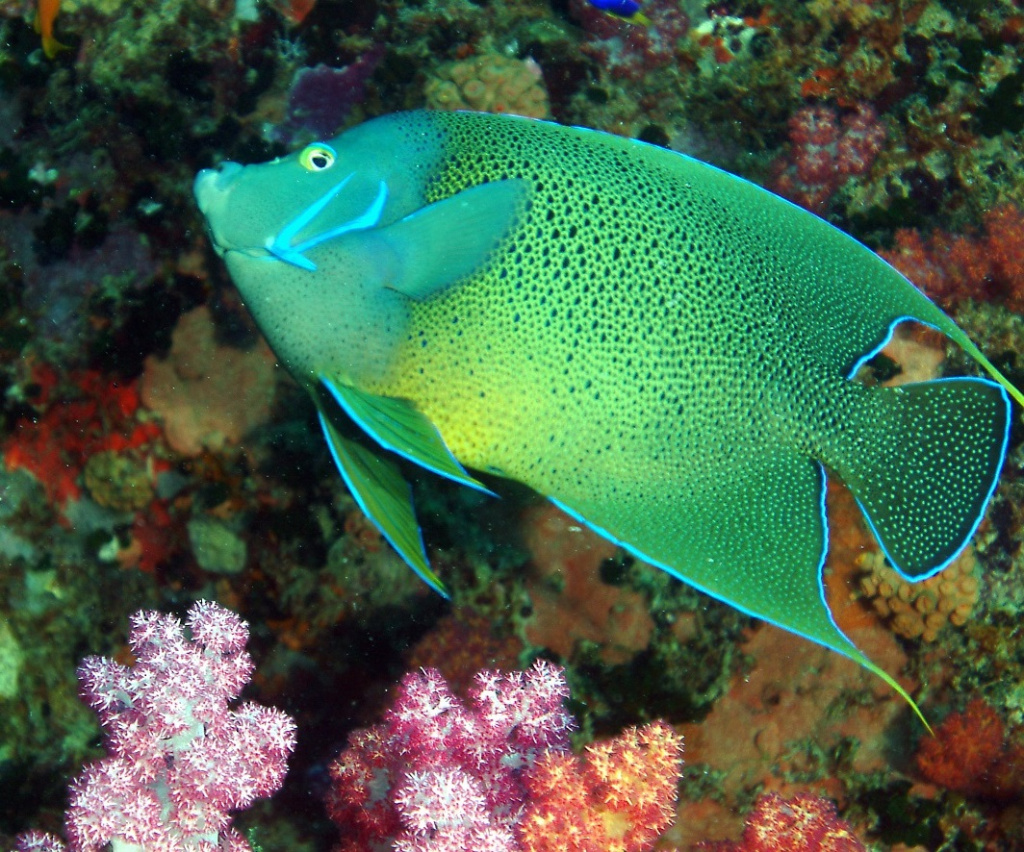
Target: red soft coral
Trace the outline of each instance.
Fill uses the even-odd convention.
[[[703,843],[696,848],[710,852],[867,852],[865,845],[858,839],[848,824],[838,817],[834,803],[827,799],[808,793],[801,793],[788,800],[776,793],[759,797],[746,819],[741,843]]]
[[[1013,204],[1002,204],[984,214],[982,231],[978,234],[952,235],[938,229],[926,237],[914,230],[902,229],[896,232],[894,246],[879,253],[934,300],[947,307],[966,299],[1001,302],[1011,311],[1024,312],[1024,213]]]
[[[35,418],[19,421],[3,446],[3,459],[8,468],[25,468],[41,482],[51,503],[59,507],[80,496],[79,477],[88,459],[95,454],[107,450],[117,452],[147,445],[159,437],[157,424],[137,421],[135,416],[140,402],[136,382],[124,383],[93,370],[75,370],[66,376],[68,395],[59,398],[56,392],[59,382],[58,373],[48,365],[36,365],[32,372],[32,381],[38,390],[32,402],[39,413]]]
[[[1019,795],[1024,785],[1024,748],[1016,735],[1008,736],[1004,724],[995,709],[979,698],[971,701],[964,712],[951,714],[935,731],[935,736],[923,738],[916,755],[916,763],[921,774],[930,782],[971,797],[1005,801]]]

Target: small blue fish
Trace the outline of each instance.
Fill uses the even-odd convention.
[[[646,26],[650,24],[650,20],[640,11],[641,7],[639,3],[634,0],[587,0],[588,4],[597,9],[615,17],[637,24]]]

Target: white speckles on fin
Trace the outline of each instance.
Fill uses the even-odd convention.
[[[973,537],[997,484],[1009,439],[1011,404],[1003,388],[985,379],[959,378],[904,385],[897,388],[873,388],[862,396],[865,400],[852,435],[840,434],[839,442],[850,441],[854,447],[837,446],[835,467],[857,500],[886,555],[901,574],[910,580],[923,580],[943,570]]]

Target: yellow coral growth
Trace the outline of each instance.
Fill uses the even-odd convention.
[[[946,625],[962,626],[968,619],[978,599],[979,587],[976,556],[973,547],[969,546],[958,558],[943,571],[928,580],[911,584],[885,563],[884,556],[878,551],[862,554],[856,562],[864,572],[860,580],[861,593],[870,601],[875,611],[899,636],[933,642]]]
[[[880,13],[870,3],[863,0],[813,0],[806,6],[810,14],[824,24],[834,27],[844,23],[851,25],[855,29],[860,30],[868,25]]]
[[[145,464],[127,455],[109,451],[102,451],[91,456],[84,467],[84,482],[91,496],[99,505],[123,512],[135,511],[144,507],[154,498],[154,491],[151,478]]]
[[[443,65],[427,81],[424,92],[429,106],[434,109],[449,110],[469,109],[494,113],[506,113],[541,118],[549,117],[548,98],[539,66],[532,60],[518,60],[494,54],[483,54],[468,59]]]

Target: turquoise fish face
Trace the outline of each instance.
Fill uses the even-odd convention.
[[[438,168],[443,152],[442,135],[413,116],[395,120],[402,132],[387,133],[387,123],[359,127],[330,142],[317,142],[290,156],[259,165],[244,166],[231,162],[198,173],[193,188],[216,251],[222,256],[245,301],[281,361],[303,384],[315,384],[324,370],[353,384],[372,383],[388,375],[394,353],[408,326],[409,301],[425,298],[478,269],[527,205],[527,191],[522,181],[492,182],[432,205],[426,198],[426,186]]]
[[[358,131],[329,144],[317,143],[289,156],[258,165],[244,166],[231,162],[198,173],[193,189],[216,250],[223,258],[249,308],[282,362],[303,383],[310,384],[325,365],[341,366],[345,375],[365,381],[385,373],[404,320],[401,295],[382,285],[398,276],[400,257],[379,238],[382,229],[427,205],[423,196],[424,177],[437,157],[428,140],[421,147],[396,144],[392,150],[375,138],[368,145]]]

